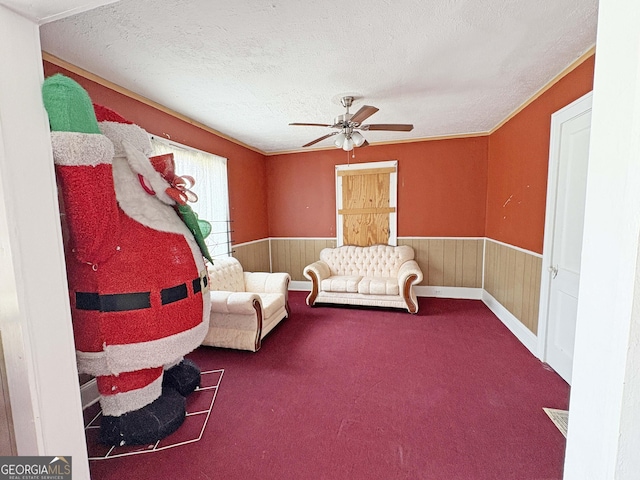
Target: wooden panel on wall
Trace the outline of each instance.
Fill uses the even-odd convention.
[[[251,272],[270,272],[270,265],[269,240],[265,239],[260,241],[237,245],[233,245],[233,256],[241,263],[243,270]]]
[[[306,266],[319,259],[320,250],[324,248],[332,248],[336,247],[336,240],[331,238],[321,239],[302,239],[271,239],[272,270],[275,272],[286,272],[290,274],[293,281],[309,281],[303,276],[303,271]]]
[[[536,255],[487,239],[485,254],[485,280],[484,289],[491,295],[529,329],[532,333],[537,334],[542,258]]]
[[[421,286],[441,286],[481,288],[483,271],[483,239],[472,238],[468,239],[426,238],[417,239],[399,238],[397,244],[412,246],[415,252],[415,258],[423,272],[424,278]],[[324,248],[336,248],[336,240],[332,238],[316,239],[306,239],[302,238],[288,239],[272,238],[271,243],[271,267],[273,272],[288,272],[294,281],[308,281],[302,273],[305,266],[319,259],[320,250]],[[269,271],[244,265],[268,264],[268,242],[264,241],[234,247],[234,256],[239,259],[247,271]]]
[[[483,239],[420,238],[416,239],[404,238],[398,238],[398,245],[408,245],[414,248],[415,258],[423,273],[424,279],[420,286],[440,286],[461,287],[482,288],[483,256]]]

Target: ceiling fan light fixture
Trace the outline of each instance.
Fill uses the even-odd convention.
[[[360,147],[365,142],[365,138],[358,131],[354,131],[351,136],[351,138],[353,142],[356,147]]]
[[[342,144],[342,149],[346,151],[351,151],[354,147],[354,142],[351,137],[347,137],[344,141],[343,146]]]
[[[346,136],[343,131],[335,137],[334,143],[336,147],[341,148],[343,145],[346,138]]]

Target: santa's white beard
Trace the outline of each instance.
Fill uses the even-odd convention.
[[[137,175],[130,168],[126,159],[122,157],[114,157],[113,162],[113,174],[116,198],[122,210],[133,219],[144,225],[157,230],[168,232],[184,234],[190,234],[186,226],[178,217],[173,207],[163,203],[154,196],[147,193],[142,187]]]
[[[126,158],[116,156],[113,160],[113,174],[116,198],[120,207],[129,217],[150,228],[160,231],[180,234],[184,236],[192,251],[198,269],[202,270],[204,266],[202,254],[193,236],[185,224],[179,217],[174,208],[160,201],[153,195],[148,194],[142,187],[137,174],[131,170]]]

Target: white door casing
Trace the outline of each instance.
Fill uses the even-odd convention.
[[[545,229],[538,338],[539,357],[548,364],[569,383],[571,382],[579,286],[589,148],[592,94],[589,93],[552,115]]]
[[[389,207],[393,209],[393,212],[389,213],[389,234],[388,245],[397,245],[397,172],[398,164],[397,160],[385,161],[337,165],[335,166],[336,172],[336,242],[337,246],[342,246],[344,242],[344,231],[342,217],[340,212],[343,208],[343,179],[339,172],[389,168],[393,168],[394,172],[389,175]]]

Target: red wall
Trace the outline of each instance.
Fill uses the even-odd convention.
[[[594,56],[591,56],[500,128],[489,137],[488,175],[486,219],[486,236],[513,245],[542,254],[544,234],[551,114],[592,90],[593,82]]]
[[[62,73],[78,81],[88,92],[93,102],[106,106],[116,111],[129,120],[144,128],[147,132],[227,158],[230,211],[233,232],[232,237],[233,243],[240,243],[264,238],[268,236],[269,219],[265,202],[267,190],[264,155],[234,143],[148,105],[45,61],[44,66],[45,77],[58,73]],[[195,192],[198,186],[196,178]]]
[[[484,236],[487,171],[488,136],[373,146],[355,149],[356,159],[350,158],[344,151],[336,149],[269,156],[266,160],[268,189],[269,235],[273,237],[335,237],[336,228],[335,207],[335,165],[343,164],[394,160],[398,160],[398,236]]]

